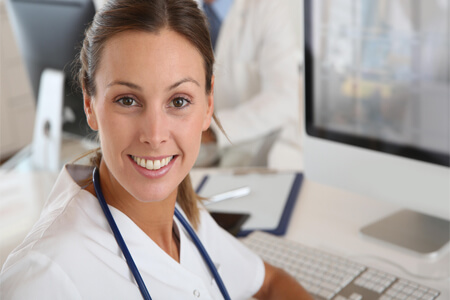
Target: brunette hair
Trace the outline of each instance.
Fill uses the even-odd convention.
[[[95,16],[93,21],[86,31],[85,36],[78,60],[79,66],[78,79],[84,93],[93,97],[96,93],[95,77],[106,41],[118,33],[131,30],[147,32],[156,34],[164,29],[172,30],[187,39],[200,53],[204,62],[206,86],[205,90],[206,94],[211,93],[211,81],[213,74],[214,56],[211,44],[207,21],[196,2],[192,0],[110,0]],[[177,201],[194,227],[197,228],[199,223],[199,213],[198,202],[200,198],[194,191],[188,174],[178,187]],[[99,150],[93,160],[93,164],[98,166],[101,159],[101,154]],[[214,115],[214,121],[219,122]]]

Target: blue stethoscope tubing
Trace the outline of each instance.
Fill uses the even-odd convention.
[[[121,234],[105,200],[100,184],[99,172],[98,168],[94,168],[93,173],[93,183],[97,198],[119,246],[134,277],[142,295],[145,300],[150,300],[152,299],[132,257]],[[231,299],[225,286],[215,266],[206,250],[195,232],[188,222],[175,206],[174,214],[186,230],[190,236],[206,263],[216,282],[225,300]]]

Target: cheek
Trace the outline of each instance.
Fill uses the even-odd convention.
[[[127,144],[132,137],[130,129],[128,126],[129,122],[126,122],[123,117],[119,116],[109,113],[103,111],[98,114],[98,121],[99,129],[98,131],[103,152],[114,152],[121,151],[123,146],[127,145]],[[115,155],[120,154],[120,152]]]
[[[195,118],[190,119],[192,120],[187,120],[180,126],[180,130],[178,130],[179,135],[183,140],[184,144],[189,146],[192,150],[197,152],[200,147],[203,129],[204,121],[199,117]]]

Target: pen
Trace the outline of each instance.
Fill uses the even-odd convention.
[[[213,196],[207,199],[208,204],[226,200],[238,198],[243,197],[249,194],[251,190],[250,187],[246,186],[244,187],[243,187],[232,190],[222,193]]]

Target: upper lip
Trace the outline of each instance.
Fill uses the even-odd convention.
[[[133,155],[129,155],[135,158],[138,158],[148,160],[160,160],[166,158],[174,157],[177,155],[172,155],[156,156],[143,156]]]

